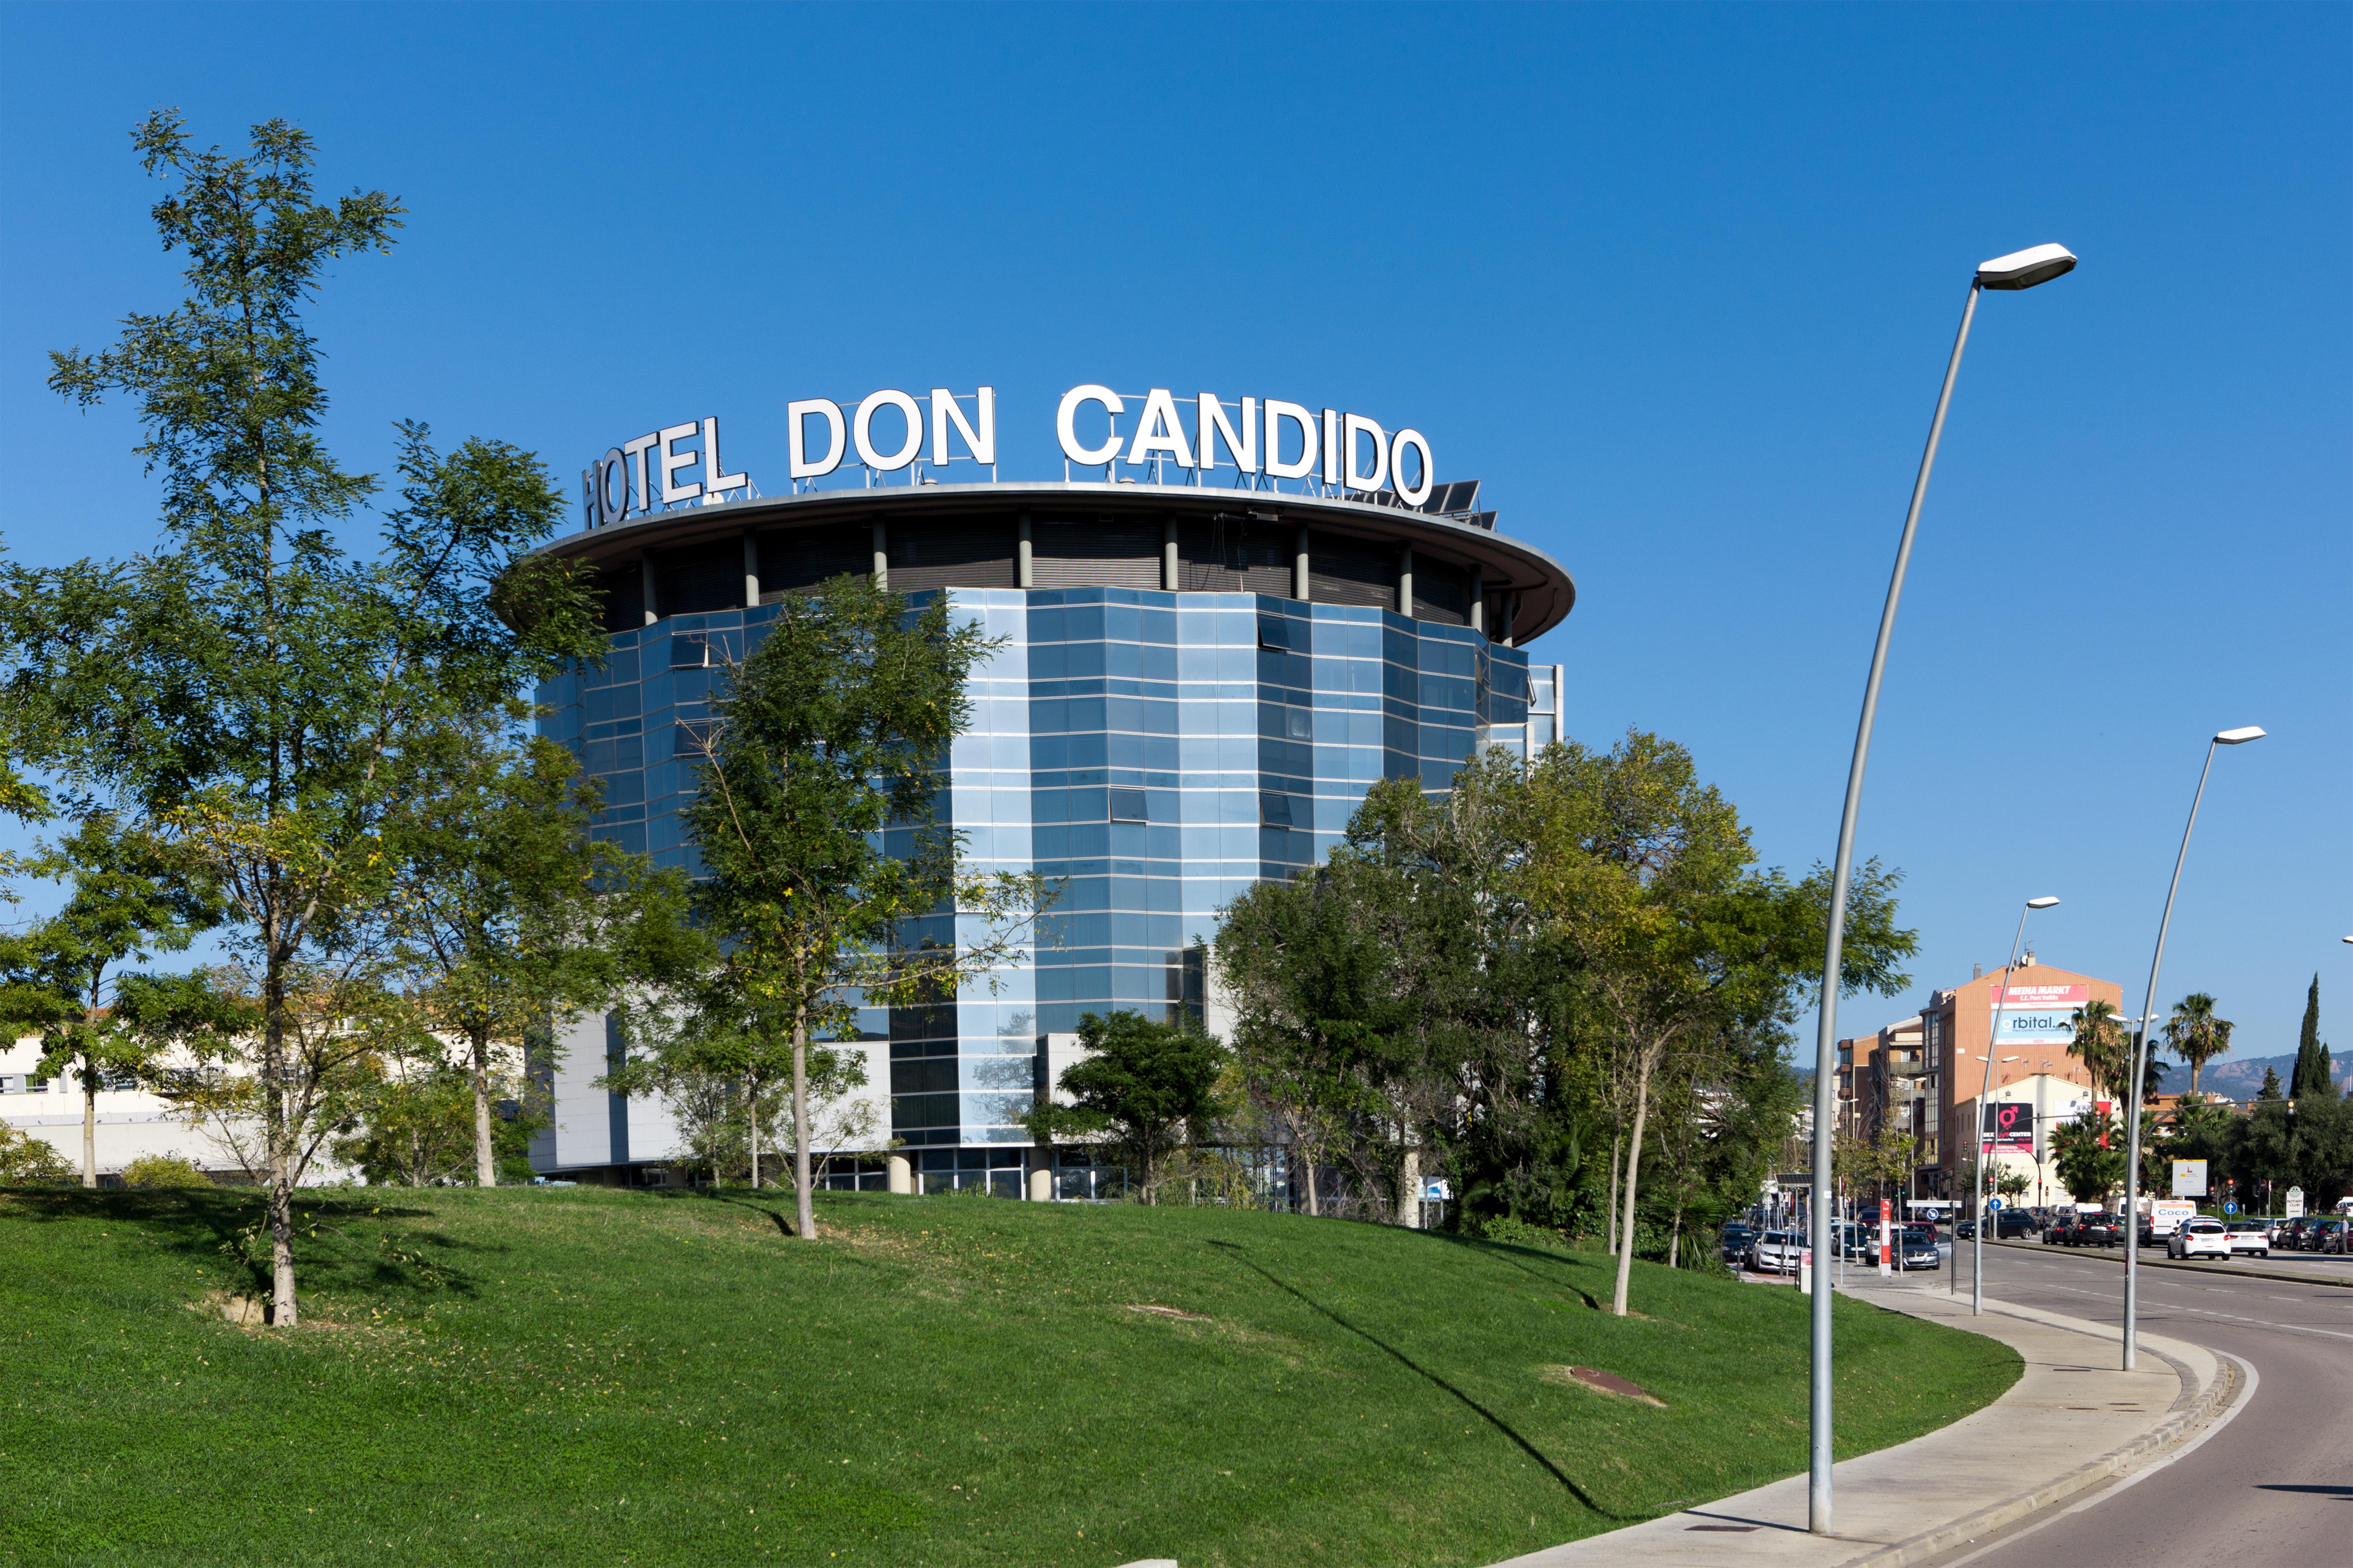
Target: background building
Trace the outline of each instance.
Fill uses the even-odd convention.
[[[607,793],[596,832],[666,864],[693,867],[676,814],[691,783],[691,738],[731,659],[743,658],[784,598],[845,572],[867,572],[912,598],[944,593],[1004,644],[971,679],[974,727],[955,744],[941,806],[980,869],[1036,870],[1061,882],[1053,935],[992,994],[978,987],[940,1006],[871,1009],[860,1018],[871,1093],[889,1101],[881,1121],[906,1148],[902,1180],[1024,1191],[1029,1138],[1011,1122],[1063,1060],[1084,1013],[1191,1009],[1219,1024],[1204,979],[1219,908],[1259,879],[1291,875],[1327,854],[1373,781],[1405,776],[1441,789],[1477,747],[1526,754],[1560,737],[1559,667],[1530,665],[1519,647],[1570,613],[1574,583],[1549,557],[1497,531],[1472,483],[1440,485],[1419,510],[1385,491],[1350,496],[1124,482],[897,484],[681,507],[565,537],[549,548],[595,563],[607,592],[610,661],[543,686],[544,732],[573,747]],[[568,1027],[551,1078],[556,1120],[533,1153],[542,1172],[641,1180],[677,1149],[668,1108],[608,1094],[592,1082],[627,1046],[603,1019]],[[880,1186],[891,1176],[871,1162],[851,1179]]]
[[[1937,1184],[1934,1195],[1962,1197],[1969,1191],[1970,1128],[1994,1142],[1988,1184],[2014,1170],[2030,1181],[2022,1200],[2033,1205],[2067,1199],[2051,1160],[2051,1133],[2057,1125],[2095,1108],[2091,1079],[2081,1061],[2069,1054],[2073,1013],[2093,999],[2122,1007],[2118,984],[2037,963],[2029,952],[2025,964],[2010,973],[1997,1028],[1993,1005],[2004,980],[1999,970],[1951,990],[1939,991],[1921,1015],[1926,1067],[1941,1079],[1941,1125],[1953,1134],[1941,1139],[1934,1163],[1924,1160],[1923,1181]],[[1990,1049],[1990,1089],[1985,1085]]]

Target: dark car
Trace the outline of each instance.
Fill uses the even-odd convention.
[[[2038,1227],[2038,1221],[2030,1211],[2005,1208],[1995,1214],[1992,1233],[1993,1238],[1999,1240],[2032,1235]]]
[[[2073,1247],[2094,1246],[2116,1246],[2121,1243],[2122,1234],[2118,1217],[2100,1211],[2080,1212],[2066,1232],[2065,1244]]]
[[[2346,1255],[2353,1242],[2353,1223],[2341,1216],[2324,1215],[2309,1221],[2302,1237],[2303,1249],[2316,1253]]]
[[[2042,1241],[2046,1246],[2063,1245],[2066,1238],[2066,1234],[2072,1216],[2053,1215],[2042,1226]]]
[[[1953,1230],[1957,1240],[1966,1240],[1974,1239],[1977,1230],[1976,1221],[1968,1219],[1957,1220]]]
[[[1720,1240],[1722,1256],[1727,1263],[1736,1263],[1744,1259],[1759,1233],[1756,1227],[1736,1222],[1723,1226]]]

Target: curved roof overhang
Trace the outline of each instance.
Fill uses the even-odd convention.
[[[1294,525],[1402,545],[1461,565],[1480,567],[1488,591],[1513,590],[1521,594],[1515,641],[1525,643],[1561,623],[1575,606],[1576,584],[1567,570],[1544,552],[1493,530],[1394,506],[1277,492],[1093,481],[1039,482],[1012,481],[834,489],[695,506],[636,517],[610,527],[568,534],[540,547],[540,552],[606,564],[635,559],[639,552],[741,534],[747,530],[784,529],[913,514],[942,521],[962,515],[1002,516],[1029,507],[1051,513],[1088,508],[1126,515],[1206,521],[1218,517]]]

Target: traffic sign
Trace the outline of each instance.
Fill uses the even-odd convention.
[[[2238,1205],[2233,1202],[2226,1202],[2223,1205],[2223,1211],[2226,1215],[2234,1215],[2238,1211]]]
[[[1989,1211],[1998,1213],[2003,1206],[2003,1202],[1999,1196],[1988,1200],[1988,1207]]]

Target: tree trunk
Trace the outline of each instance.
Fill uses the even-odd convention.
[[[285,989],[284,960],[273,951],[265,980],[265,1001],[263,1064],[266,1081],[264,1113],[270,1188],[267,1215],[272,1254],[272,1324],[280,1328],[290,1328],[298,1322],[292,1245],[293,1130],[288,1123],[284,1030]]]
[[[1307,1215],[1311,1217],[1320,1217],[1320,1203],[1316,1175],[1316,1159],[1314,1152],[1301,1144],[1298,1152],[1303,1155],[1304,1177],[1304,1189]]]
[[[1635,1120],[1626,1152],[1623,1214],[1620,1228],[1620,1244],[1613,1296],[1612,1314],[1622,1317],[1627,1313],[1628,1294],[1635,1232],[1635,1215],[1640,1152],[1647,1118],[1647,1092],[1654,1058],[1651,1052],[1645,1050],[1639,1065],[1636,1087],[1637,1102]]]
[[[747,1079],[747,1113],[750,1151],[750,1184],[755,1193],[762,1185],[757,1096],[759,1091],[756,1078]]]
[[[485,1032],[477,1030],[470,1040],[472,1065],[471,1077],[474,1109],[475,1163],[478,1186],[488,1188],[497,1184],[488,1078],[489,1043]]]
[[[1606,1226],[1606,1249],[1613,1258],[1618,1250],[1618,1219],[1621,1188],[1621,1167],[1623,1135],[1622,1131],[1613,1134],[1612,1151],[1609,1164]]]
[[[98,1185],[95,1149],[95,1102],[98,1082],[95,1063],[86,1053],[82,1059],[81,1080],[84,1095],[81,1184],[86,1188],[95,1189]]]
[[[1420,1229],[1420,1189],[1419,1152],[1418,1147],[1409,1146],[1403,1152],[1398,1209],[1398,1221],[1407,1228]]]
[[[1679,1199],[1674,1207],[1672,1220],[1668,1266],[1672,1269],[1679,1268],[1679,1251],[1681,1221],[1683,1213],[1683,1204]]]
[[[795,1147],[794,1157],[798,1236],[805,1240],[817,1240],[814,1216],[809,1152],[810,1134],[807,1102],[807,1036],[806,1002],[796,1004],[792,1058],[792,1099]]]

